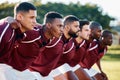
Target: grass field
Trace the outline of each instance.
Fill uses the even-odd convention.
[[[109,79],[110,80],[120,80],[120,46],[114,46],[116,45],[109,47],[107,53],[103,58],[101,64],[104,72],[108,75]]]
[[[108,76],[109,80],[120,80],[120,61],[102,61],[102,66],[103,70]]]

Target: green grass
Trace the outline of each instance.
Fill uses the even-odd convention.
[[[101,63],[103,71],[108,75],[109,80],[120,80],[120,45],[118,46],[114,45],[114,46],[109,47],[107,52],[105,56],[102,58],[102,62]]]
[[[120,46],[119,46],[113,45],[115,46],[108,47],[108,50],[104,57],[103,56],[102,60],[109,61],[120,61]]]
[[[109,79],[110,80],[120,80],[120,61],[102,61],[102,63],[101,63],[103,71],[106,73]],[[96,69],[96,66],[95,67]]]

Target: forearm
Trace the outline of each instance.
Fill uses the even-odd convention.
[[[100,72],[103,72],[101,67],[100,60],[96,62],[98,68]]]

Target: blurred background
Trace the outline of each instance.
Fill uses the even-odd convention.
[[[37,17],[37,21],[42,24],[43,22],[43,18],[46,13],[50,11],[56,11],[60,13],[64,16],[69,15],[74,15],[78,17],[78,18],[82,20],[97,21],[103,26],[103,29],[108,29],[113,32],[114,36],[113,45],[108,48],[108,51],[104,57],[103,56],[102,63],[102,67],[104,71],[108,74],[109,80],[119,80],[120,72],[120,5],[117,0],[1,0],[0,3],[0,19],[1,19],[7,16],[13,16],[13,13],[14,5],[20,2],[27,1],[31,2],[36,6],[38,11],[37,10],[38,15]]]

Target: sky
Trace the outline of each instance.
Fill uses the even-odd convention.
[[[62,2],[66,4],[69,4],[70,2],[77,3],[79,1],[82,5],[83,3],[83,5],[87,3],[96,4],[101,8],[102,8],[103,12],[104,13],[109,15],[110,16],[114,17],[120,21],[120,2],[119,4],[118,0],[41,0],[43,4],[44,3],[47,3],[48,1],[51,2]],[[29,1],[27,0],[0,0],[0,3],[7,1],[12,2],[25,1]]]

